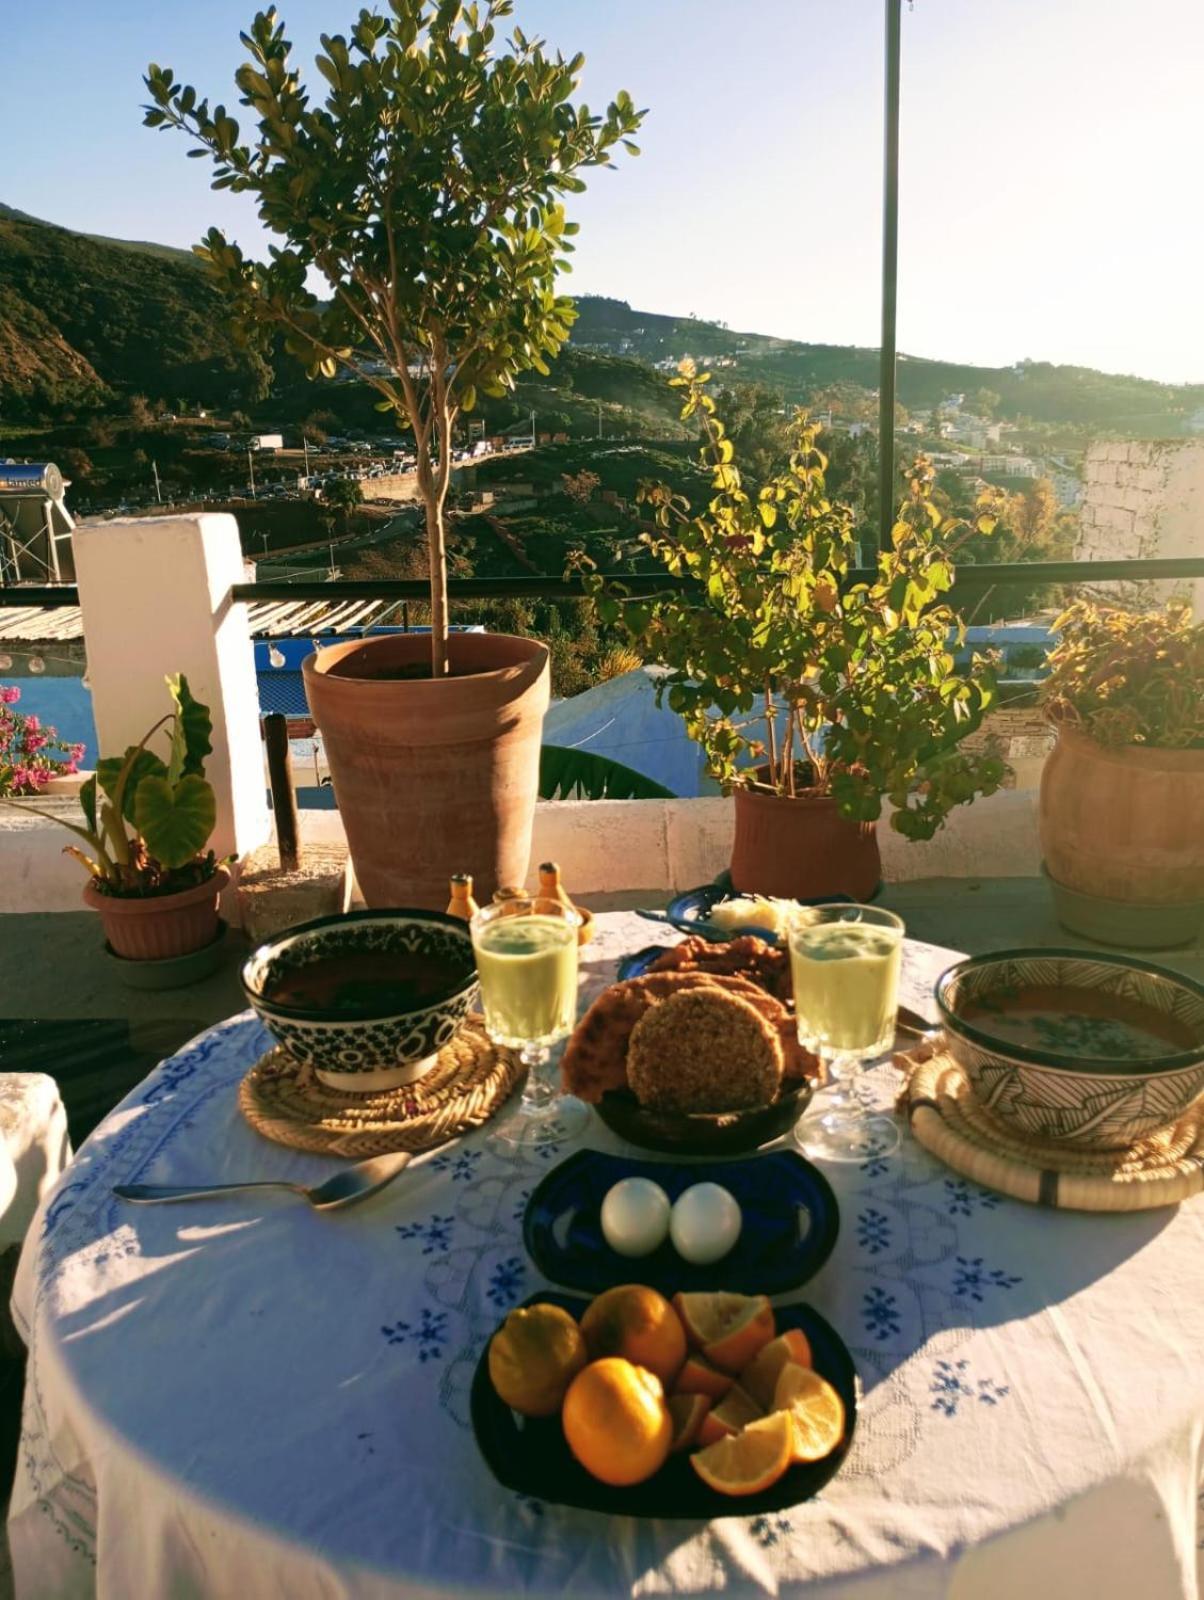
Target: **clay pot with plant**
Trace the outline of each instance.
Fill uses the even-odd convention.
[[[79,792],[82,824],[19,802],[7,802],[44,816],[74,833],[86,848],[70,844],[65,850],[88,871],[84,903],[98,912],[109,948],[116,955],[132,961],[167,960],[198,951],[219,937],[218,898],[229,877],[208,844],[216,822],[216,795],[204,775],[204,758],[211,752],[211,720],[208,708],[192,697],[186,677],[179,675],[166,679],[174,707],[120,757],[102,758]],[[151,746],[159,740],[163,754]]]
[[[1038,821],[1043,855],[1063,922],[1088,936],[1152,946],[1188,941],[1204,922],[1204,623],[1195,622],[1186,603],[1141,613],[1078,601],[1053,624],[1060,638],[1052,654],[1042,702],[1058,736],[1042,772]]]
[[[736,890],[804,899],[871,896],[882,873],[875,825],[889,799],[891,828],[910,839],[930,839],[954,807],[999,788],[1007,769],[992,753],[960,748],[996,699],[992,666],[978,655],[959,673],[950,649],[964,640],[963,621],[942,598],[954,584],[954,555],[965,537],[993,530],[997,496],[985,492],[974,524],[944,519],[931,500],[933,469],[920,457],[912,471],[889,549],[880,554],[872,581],[852,581],[859,552],[852,512],[827,497],[818,430],[801,412],[794,421],[789,467],[753,493],[746,491],[704,376],[687,363],[674,383],[685,390],[684,420],[698,419],[713,496],[701,513],[663,484],[642,489],[641,500],[652,507],[659,530],[645,541],[668,573],[690,580],[687,588],[643,600],[591,580],[601,619],[622,629],[642,656],[667,668],[657,690],[705,753],[709,773],[736,799],[731,878]]]
[[[513,13],[513,0],[484,0],[473,7],[433,0],[392,0],[386,12],[361,9],[348,37],[324,35],[316,64],[328,88],[324,98],[308,97],[274,9],[258,14],[244,38],[251,60],[235,74],[242,103],[256,117],[255,133],[244,143],[236,120],[153,64],[147,72],[147,125],[186,131],[213,160],[216,187],[250,195],[274,244],[268,263],[254,263],[215,229],[197,250],[230,303],[238,328],[262,348],[279,338],[315,378],[348,372],[378,391],[378,407],[413,435],[417,483],[425,511],[432,627],[429,635],[372,639],[319,651],[302,668],[310,707],[322,736],[360,887],[370,905],[444,906],[449,871],[468,871],[484,894],[526,877],[537,788],[541,724],[549,698],[547,649],[530,639],[449,633],[445,512],[451,480],[454,429],[481,394],[502,397],[529,368],[546,375],[576,316],[571,300],[555,292],[576,232],[562,201],[585,188],[582,171],[610,163],[643,120],[627,94],[619,91],[603,117],[572,101],[585,58],[549,54],[516,26],[501,49],[498,29]]]

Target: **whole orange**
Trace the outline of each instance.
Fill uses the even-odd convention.
[[[589,1363],[572,1381],[564,1400],[562,1420],[565,1437],[574,1456],[590,1474],[609,1485],[624,1486],[640,1483],[661,1468],[669,1453],[673,1436],[673,1425],[660,1380],[651,1372],[624,1359],[611,1357]]]
[[[533,1417],[548,1416],[558,1411],[572,1379],[585,1367],[588,1358],[584,1342],[576,1322],[568,1312],[549,1303],[512,1310],[489,1344],[488,1369],[496,1392],[505,1403],[524,1415]]]
[[[621,1357],[652,1372],[666,1385],[674,1379],[685,1361],[687,1350],[685,1332],[680,1319],[668,1301],[652,1288],[639,1285],[623,1285],[611,1288],[595,1298],[582,1317],[580,1326],[591,1360],[612,1356]]]

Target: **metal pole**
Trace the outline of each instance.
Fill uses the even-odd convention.
[[[879,547],[890,549],[895,497],[894,432],[896,372],[896,321],[897,283],[901,0],[885,0],[886,39],[885,60],[885,107],[882,296],[878,442],[879,458]]]
[[[256,492],[253,461],[252,451],[248,447],[247,456],[249,469],[251,498],[256,499]]]

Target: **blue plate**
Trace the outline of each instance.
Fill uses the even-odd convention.
[[[625,1157],[582,1149],[558,1165],[539,1183],[526,1208],[523,1226],[524,1245],[539,1271],[550,1281],[593,1294],[617,1284],[635,1282],[651,1285],[667,1296],[679,1290],[721,1290],[779,1295],[798,1288],[818,1272],[833,1251],[839,1229],[839,1210],[833,1191],[821,1173],[799,1153],[781,1150],[746,1159],[676,1163]],[[603,1238],[600,1216],[602,1201],[613,1184],[628,1176],[648,1177],[662,1186],[672,1202],[690,1185],[707,1180],[724,1186],[741,1206],[743,1225],[739,1241],[727,1257],[704,1267],[682,1260],[668,1240],[650,1255],[636,1259],[615,1253]]]
[[[741,934],[756,935],[771,944],[778,944],[778,936],[775,932],[752,924],[732,929],[718,927],[709,920],[710,913],[720,901],[737,897],[729,882],[721,881],[687,891],[671,900],[665,910],[666,920],[683,932],[697,935],[721,943]],[[814,900],[800,900],[799,905],[856,904],[851,896],[832,896]],[[868,900],[878,899],[882,886],[880,882]]]
[[[816,1496],[838,1471],[852,1443],[857,1417],[857,1373],[849,1351],[838,1334],[818,1312],[804,1304],[775,1307],[777,1329],[801,1328],[810,1343],[814,1367],[839,1392],[845,1407],[845,1431],[837,1448],[822,1461],[792,1466],[770,1489],[735,1501],[714,1491],[698,1477],[685,1453],[673,1456],[647,1481],[631,1487],[610,1487],[591,1477],[570,1453],[559,1416],[528,1420],[515,1413],[497,1396],[488,1373],[488,1349],[480,1357],[471,1386],[470,1415],[477,1446],[494,1477],[506,1488],[540,1502],[578,1507],[608,1515],[686,1519],[702,1522],[715,1518],[748,1517],[779,1512]],[[586,1311],[586,1300],[548,1292],[533,1296],[526,1304],[548,1303],[562,1307],[578,1319]]]
[[[654,945],[645,947],[621,959],[617,969],[617,982],[646,975],[656,959],[674,946],[667,945]]]

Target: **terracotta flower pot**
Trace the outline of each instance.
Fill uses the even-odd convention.
[[[1039,805],[1040,840],[1048,875],[1058,883],[1085,895],[1149,905],[1204,901],[1204,749],[1155,749],[1143,746],[1108,748],[1064,724],[1042,771]]]
[[[220,931],[218,908],[219,896],[230,876],[220,868],[210,879],[178,893],[143,897],[119,897],[99,892],[90,882],[82,893],[85,904],[99,913],[108,945],[116,955],[133,960],[160,960],[188,955],[215,941]]]
[[[421,671],[429,660],[429,636],[412,633],[355,641],[322,650],[304,660],[303,674],[310,711],[321,734],[360,889],[369,907],[408,906],[444,911],[452,872],[472,874],[478,899],[487,901],[499,884],[526,881],[538,782],[542,722],[549,702],[549,656],[545,645],[524,638],[486,634],[453,634],[449,641],[449,678],[401,677],[406,670]]]
[[[881,878],[881,864],[875,823],[854,823],[839,815],[835,801],[829,797],[787,798],[743,787],[734,789],[735,827],[730,873],[735,891],[809,900],[845,896],[864,902],[876,891]]]

